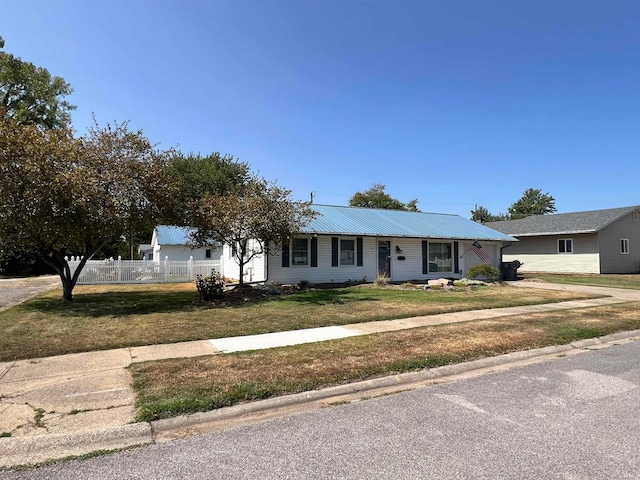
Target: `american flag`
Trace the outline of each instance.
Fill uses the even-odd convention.
[[[483,262],[487,262],[490,260],[490,256],[482,247],[478,241],[475,241],[470,248]]]

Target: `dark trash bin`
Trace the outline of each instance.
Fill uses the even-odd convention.
[[[501,262],[501,273],[504,281],[514,281],[518,279],[517,270],[523,264],[519,261],[515,260],[510,262]]]

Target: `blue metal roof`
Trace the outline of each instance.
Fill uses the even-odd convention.
[[[156,227],[157,239],[157,243],[160,245],[186,245],[189,241],[189,236],[193,229],[187,227],[173,226],[161,225]]]
[[[515,242],[515,238],[458,215],[378,209],[339,206],[319,205],[313,204],[311,208],[319,214],[302,232],[307,233],[393,237],[489,240]]]

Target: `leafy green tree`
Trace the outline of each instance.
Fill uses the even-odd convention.
[[[168,168],[169,174],[179,185],[178,193],[173,203],[173,222],[185,225],[189,225],[189,205],[193,202],[203,198],[207,195],[217,196],[224,195],[244,184],[249,179],[250,173],[249,164],[240,162],[230,155],[222,155],[216,152],[204,157],[192,154],[185,155],[177,151],[169,160]]]
[[[540,189],[527,188],[524,192],[522,197],[508,208],[509,219],[520,219],[532,215],[550,214],[556,212],[555,199],[548,194],[543,194]]]
[[[385,192],[386,186],[379,183],[374,185],[364,192],[356,192],[349,201],[349,205],[354,207],[377,208],[381,209],[400,210],[411,211],[415,212],[419,211],[417,207],[418,200],[414,199],[406,203],[406,204],[392,197]]]
[[[317,215],[310,207],[310,202],[295,201],[291,199],[291,192],[265,180],[252,176],[243,186],[223,195],[216,196],[208,194],[193,204],[191,225],[195,228],[192,239],[194,246],[209,245],[213,242],[230,245],[235,259],[239,266],[240,287],[244,284],[244,268],[256,255],[267,254],[270,245],[277,245],[285,238],[295,235]]]
[[[491,222],[504,220],[508,220],[508,215],[502,213],[495,215],[490,213],[485,207],[481,206],[476,206],[474,210],[471,211],[471,220],[481,223]]]
[[[60,77],[51,75],[48,70],[42,67],[38,67],[6,52],[0,50],[0,117],[9,117],[22,124],[35,125],[50,129],[68,127],[71,122],[70,112],[76,108],[63,98],[73,93],[71,86]],[[0,36],[0,48],[4,48],[4,41]]]
[[[59,274],[62,283],[64,300],[71,301],[73,289],[85,263],[105,245],[140,229],[147,228],[159,219],[175,192],[166,169],[166,152],[156,151],[141,132],[131,132],[126,123],[102,128],[94,127],[83,138],[74,138],[72,131],[65,128],[47,130],[31,125],[24,125],[12,118],[0,118],[0,238],[0,257],[15,255],[21,252],[36,253]],[[82,260],[75,272],[70,271],[66,256],[81,256]]]

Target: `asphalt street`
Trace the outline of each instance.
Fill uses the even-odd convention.
[[[330,407],[211,434],[192,437],[83,460],[68,461],[33,470],[0,472],[0,479],[210,479],[214,478],[237,479],[537,479],[640,479],[640,366],[640,342],[634,342],[599,349],[550,361],[458,381]]]

